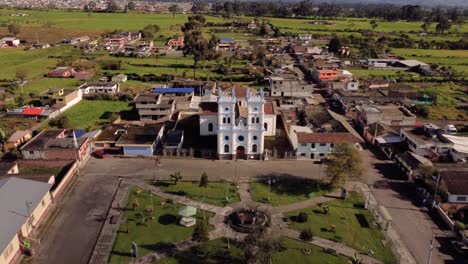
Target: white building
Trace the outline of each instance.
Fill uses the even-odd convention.
[[[98,93],[99,94],[117,94],[120,90],[120,86],[118,83],[110,82],[98,82],[100,83],[95,83],[89,84],[80,88],[82,90],[82,94],[85,95]]]
[[[123,82],[127,82],[128,79],[127,75],[123,74],[120,74],[112,76],[112,82],[119,83]]]
[[[297,146],[296,153],[297,159],[305,159],[320,160],[326,158],[327,155],[331,153],[335,144],[343,143],[354,144],[360,143],[361,141],[350,133],[346,132],[328,133],[317,133],[297,132]]]
[[[200,136],[217,135],[217,151],[219,159],[261,159],[264,149],[264,136],[269,135],[275,135],[276,127],[276,117],[272,104],[265,101],[263,91],[257,92],[244,86],[245,96],[237,97],[237,92],[240,86],[236,86],[224,92],[219,88],[217,102],[205,102],[200,105]],[[268,113],[268,118],[265,112],[266,109]]]
[[[24,241],[31,241],[27,238],[36,231],[43,221],[47,211],[52,203],[52,196],[50,192],[52,184],[13,177],[0,178],[0,259],[0,263],[14,263],[24,248],[21,246]]]

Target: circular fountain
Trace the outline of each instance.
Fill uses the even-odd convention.
[[[245,233],[252,233],[262,228],[269,226],[270,222],[270,216],[264,211],[257,209],[242,208],[234,211],[227,217],[226,222],[231,228],[238,232]]]

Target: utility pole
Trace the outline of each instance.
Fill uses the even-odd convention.
[[[437,179],[436,186],[434,194],[434,198],[433,200],[432,207],[434,207],[436,203],[436,199],[439,186],[440,182],[440,178],[441,178],[439,171],[437,174]]]
[[[430,242],[430,247],[429,256],[427,264],[431,264],[432,255],[433,249],[434,246],[433,246],[435,235],[435,234],[433,230],[432,237],[432,238]]]

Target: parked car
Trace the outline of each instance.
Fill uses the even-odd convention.
[[[93,152],[93,156],[97,158],[104,159],[108,157],[108,156],[105,152],[104,150],[97,150]]]

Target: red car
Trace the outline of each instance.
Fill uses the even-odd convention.
[[[97,150],[93,152],[93,156],[97,158],[104,159],[108,157],[108,156],[105,152],[104,150]]]

